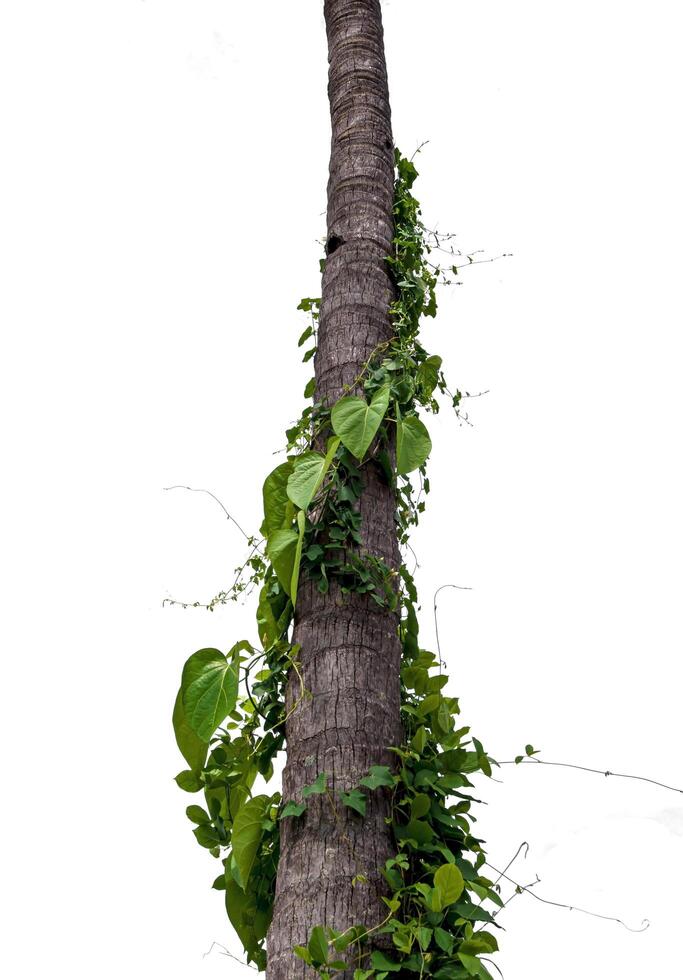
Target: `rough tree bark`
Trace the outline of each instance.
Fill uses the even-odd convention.
[[[392,336],[389,308],[394,293],[385,259],[390,252],[393,233],[393,147],[380,0],[324,0],[329,53],[329,93],[332,133],[327,219],[327,261],[322,283],[322,304],[315,369],[318,398],[331,406],[353,382],[376,346]],[[353,789],[371,765],[394,763],[388,747],[400,743],[399,645],[396,616],[357,594],[342,597],[333,583],[326,596],[304,581],[297,602],[294,642],[301,644],[300,659],[305,686],[312,696],[290,716],[287,726],[287,762],[283,779],[283,799],[301,800],[301,789],[325,770],[334,791]],[[268,980],[290,980],[314,974],[291,950],[306,942],[313,926],[325,924],[341,930],[355,923],[376,925],[387,911],[379,900],[384,888],[378,871],[392,851],[387,802],[381,791],[371,794],[365,819],[337,804],[336,812],[327,797],[312,797],[303,819],[283,821],[274,915],[268,938]],[[364,489],[361,501],[363,547],[396,570],[399,564],[394,495],[373,463],[364,465]],[[367,874],[368,884],[351,885],[354,875]],[[289,707],[298,693],[298,681],[292,682]]]

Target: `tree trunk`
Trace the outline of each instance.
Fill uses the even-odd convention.
[[[305,944],[314,925],[327,925],[342,930],[353,924],[377,925],[388,911],[379,898],[384,890],[379,870],[392,852],[391,829],[387,826],[388,800],[382,789],[369,794],[365,819],[338,803],[337,792],[354,788],[372,765],[394,765],[389,746],[401,743],[400,716],[398,616],[356,593],[342,596],[334,580],[326,596],[309,583],[300,584],[293,640],[302,646],[299,656],[305,686],[311,695],[290,716],[286,726],[287,760],[283,778],[283,800],[301,800],[301,789],[325,771],[334,797],[312,796],[303,818],[283,820],[274,914],[268,938],[268,980],[288,980],[315,975],[291,950],[298,944]],[[324,0],[329,52],[329,90],[332,136],[328,200],[328,256],[322,282],[322,303],[315,369],[318,399],[331,406],[353,383],[377,345],[393,336],[389,310],[394,292],[385,258],[391,251],[394,162],[380,0]],[[363,548],[397,570],[399,565],[394,494],[372,461],[363,467],[364,487],[361,502]],[[299,692],[299,680],[293,677],[287,705],[291,708]],[[351,883],[355,875],[367,875],[367,883]]]

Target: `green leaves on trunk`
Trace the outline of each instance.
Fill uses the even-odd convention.
[[[374,396],[369,404],[362,398],[354,396],[345,397],[336,402],[331,411],[331,422],[334,431],[344,446],[361,462],[378,431],[389,405],[390,390],[382,387]]]
[[[369,815],[374,829],[378,812],[390,827],[395,848],[383,867],[357,869],[350,887],[362,887],[380,873],[390,888],[383,900],[390,914],[376,927],[354,926],[340,934],[326,924],[315,926],[306,944],[294,952],[325,979],[347,970],[357,980],[405,975],[443,980],[491,979],[480,957],[497,949],[496,940],[476,925],[496,922],[483,903],[503,904],[493,882],[482,875],[486,856],[472,826],[469,774],[491,774],[491,761],[480,743],[455,723],[459,703],[442,692],[446,681],[435,656],[419,646],[416,586],[404,566],[398,572],[364,547],[369,539],[362,526],[369,509],[363,506],[364,462],[370,459],[395,495],[398,538],[404,546],[424,507],[421,492],[430,493],[424,466],[433,446],[420,414],[440,410],[435,394],[448,392],[440,357],[428,354],[418,339],[421,317],[435,315],[439,270],[431,264],[418,203],[409,191],[418,171],[398,153],[393,215],[395,235],[387,266],[397,291],[389,311],[393,334],[366,355],[350,394],[331,405],[315,400],[286,432],[288,458],[272,470],[263,484],[263,543],[249,537],[250,553],[227,597],[233,598],[252,587],[260,587],[256,624],[262,649],[247,666],[254,649],[244,640],[225,654],[214,648],[199,650],[186,661],[173,713],[176,741],[189,768],[175,777],[180,788],[205,797],[187,809],[198,842],[224,865],[213,887],[224,889],[228,914],[250,960],[262,972],[266,967],[265,939],[271,918],[282,831],[298,833],[327,809],[342,832]],[[349,593],[365,594],[382,608],[399,611],[398,630],[401,643],[401,711],[404,739],[390,748],[394,764],[372,766],[352,789],[341,772],[334,779],[323,771],[285,804],[279,794],[250,796],[256,777],[271,778],[275,756],[284,746],[287,710],[295,711],[311,697],[298,664],[299,647],[288,640],[303,562],[307,581],[325,593],[335,579],[335,602],[343,602]],[[314,355],[321,300],[304,299],[299,307],[312,317],[299,343],[313,342],[304,359]],[[421,469],[420,494],[406,475]],[[254,669],[240,698],[239,674]],[[305,388],[305,397],[316,397],[315,378]],[[297,699],[291,706],[284,701],[288,684]],[[462,393],[451,396],[456,411]],[[330,434],[325,451],[320,439]]]

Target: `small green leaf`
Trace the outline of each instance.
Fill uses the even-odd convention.
[[[306,811],[306,804],[302,803],[298,804],[293,801],[289,801],[280,814],[280,819],[283,819],[289,816],[299,817]]]
[[[420,726],[417,730],[411,741],[411,745],[420,756],[424,751],[427,741],[427,734],[424,726]]]
[[[306,786],[301,791],[304,798],[326,792],[327,786],[327,772],[321,772],[313,783]]]
[[[191,821],[197,824],[210,824],[211,820],[209,816],[202,807],[195,805],[191,805],[186,808],[186,815]]]
[[[203,784],[201,782],[197,773],[190,770],[184,770],[175,777],[175,780],[179,788],[187,792],[194,793],[199,791],[203,788]]]
[[[365,786],[372,790],[374,790],[382,786],[393,787],[395,781],[390,769],[386,766],[371,766],[369,774],[360,780],[360,785]]]
[[[366,813],[366,796],[357,789],[354,789],[349,792],[341,792],[340,797],[344,805],[354,810],[364,817]]]
[[[405,826],[397,829],[397,836],[401,839],[412,839],[419,845],[429,843],[434,838],[434,831],[428,822],[420,820],[410,820]]]
[[[304,398],[310,398],[314,396],[316,385],[316,381],[315,376],[308,381],[305,387],[303,392]]]
[[[413,799],[411,803],[411,819],[418,819],[429,813],[431,805],[431,798],[426,794],[417,794]]]
[[[313,328],[309,325],[303,332],[300,337],[296,346],[300,347],[304,344],[307,339],[312,336],[313,332]]]
[[[437,355],[432,355],[419,365],[417,372],[418,381],[421,383],[426,395],[431,396],[438,382],[440,369],[442,364],[442,359]]]
[[[333,429],[344,445],[358,460],[362,460],[374,438],[387,411],[389,403],[389,387],[378,390],[369,405],[364,399],[354,396],[345,397],[336,402],[331,411],[331,421]]]
[[[374,969],[379,971],[394,972],[399,972],[402,968],[400,963],[397,963],[390,959],[383,952],[376,950],[371,953],[371,962]]]
[[[309,965],[312,965],[312,958],[310,953],[307,947],[299,945],[293,946],[293,952],[305,962]]]
[[[396,451],[397,455],[396,469],[399,473],[406,474],[420,467],[426,460],[432,450],[432,443],[428,431],[420,419],[415,416],[411,416],[397,421]]]
[[[202,824],[192,829],[195,837],[200,845],[208,849],[212,849],[220,845],[221,839],[216,830],[209,824]]]
[[[269,649],[281,636],[288,626],[291,610],[288,598],[281,592],[275,597],[270,596],[271,583],[266,582],[261,589],[256,615],[259,638],[265,650]]]
[[[434,884],[435,888],[439,894],[441,909],[456,902],[464,890],[464,880],[460,871],[456,865],[448,863],[441,866],[434,874]]]
[[[469,954],[458,952],[458,957],[467,970],[470,975],[475,976],[480,976],[482,965],[479,959]]]
[[[437,944],[442,950],[448,954],[451,954],[454,944],[454,937],[447,931],[440,927],[436,927],[434,931],[434,937]]]

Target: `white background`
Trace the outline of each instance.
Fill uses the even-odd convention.
[[[161,489],[175,482],[212,489],[249,530],[260,522],[260,487],[311,372],[298,362],[299,296],[317,294],[328,149],[325,46],[321,1],[238,3],[225,0],[6,0],[0,18],[2,216],[3,622],[3,895],[7,903],[0,956],[8,977],[205,978],[254,975],[209,948],[214,940],[239,953],[212,882],[216,862],[196,846],[173,775],[182,767],[169,722],[181,665],[194,649],[252,636],[251,609],[232,606],[211,614],[160,607],[164,596],[205,600],[227,584],[243,553],[240,537],[209,497]],[[433,424],[432,499],[415,543],[420,559],[425,641],[432,644],[431,595],[445,581],[473,587],[473,592],[441,592],[441,641],[464,716],[494,756],[509,759],[531,740],[548,758],[646,775],[680,786],[681,592],[681,266],[680,27],[674,2],[386,0],[386,37],[396,141],[409,154],[424,139],[419,187],[427,223],[457,232],[462,247],[515,257],[472,269],[425,330],[425,345],[443,355],[452,385],[491,393],[470,404],[474,427],[460,427],[446,410]],[[519,897],[504,916],[500,963],[508,980],[675,977],[683,849],[683,798],[655,787],[560,769],[504,769],[504,784],[484,784],[479,827],[499,868],[526,839],[531,853],[514,867],[521,881],[540,876],[539,895],[651,926],[644,934]]]

